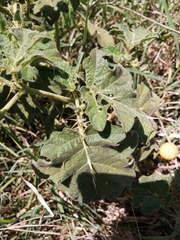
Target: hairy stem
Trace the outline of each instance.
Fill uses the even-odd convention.
[[[89,156],[88,150],[88,146],[85,140],[85,136],[83,124],[83,111],[80,111],[77,115],[78,129],[80,134],[83,145],[84,150],[86,154],[87,163],[90,169],[90,171],[92,175],[92,180],[95,188],[96,190],[96,186],[95,171],[91,162],[91,160]],[[79,101],[77,98],[75,102],[77,108],[81,107],[79,105]]]

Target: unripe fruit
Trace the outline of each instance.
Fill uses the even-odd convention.
[[[172,160],[176,158],[178,154],[178,149],[176,145],[172,143],[168,142],[164,143],[160,146],[160,153],[161,157],[165,159],[166,160]]]

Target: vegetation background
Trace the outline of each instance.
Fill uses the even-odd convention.
[[[166,239],[179,239],[180,235],[180,193],[179,156],[174,160],[166,162],[158,154],[159,146],[166,141],[171,141],[179,147],[180,113],[180,36],[180,1],[103,1],[82,0],[60,1],[56,0],[16,1],[1,0],[0,5],[0,165],[0,238],[5,239],[135,239],[157,240]],[[60,178],[64,180],[75,173],[63,171],[63,177],[51,168],[43,170],[42,163],[37,161],[43,156],[55,161],[52,145],[59,141],[52,132],[60,132],[64,129],[84,129],[91,122],[96,132],[91,144],[97,139],[97,132],[103,132],[106,122],[106,115],[112,126],[112,135],[111,144],[120,142],[119,153],[124,149],[120,171],[126,171],[125,176],[119,180],[116,186],[112,180],[109,190],[104,186],[101,199],[95,192],[92,181],[86,175],[84,180],[93,185],[86,185],[86,191],[90,192],[87,199],[95,195],[97,201],[82,201],[72,196],[78,192],[77,187],[70,186],[63,191],[59,184]],[[85,78],[90,79],[92,73],[104,68],[105,73],[112,77],[113,71],[117,71],[117,82],[121,76],[120,63],[127,75],[123,90],[126,104],[120,99],[119,103],[130,106],[130,112],[123,118],[120,111],[113,107],[110,101],[91,113],[93,107],[101,103],[96,94],[94,103],[86,92],[94,94],[92,86],[86,83]],[[129,105],[129,92],[139,95],[140,110],[134,111],[134,105]],[[75,161],[73,149],[67,149],[61,161],[66,163],[66,158]],[[142,120],[138,114],[144,108],[147,118],[140,128],[137,118]],[[106,97],[107,101],[116,95],[114,87]],[[49,174],[49,180],[40,178],[34,173]],[[110,157],[104,169],[108,172],[112,160]],[[117,127],[122,128],[123,132],[116,137]],[[105,158],[102,151],[93,153]],[[93,176],[93,169],[90,161],[88,165]],[[117,196],[111,200],[110,191]],[[98,116],[102,109],[105,117]],[[92,103],[91,108],[87,108],[88,103]],[[59,145],[57,151],[63,152]],[[73,132],[69,130],[66,137]],[[97,58],[99,63],[94,64]],[[174,138],[169,138],[170,133]],[[97,144],[102,144],[100,139]],[[82,118],[85,112],[86,118]],[[93,118],[97,113],[97,119]],[[114,153],[112,149],[108,153]],[[35,165],[33,170],[32,161]]]

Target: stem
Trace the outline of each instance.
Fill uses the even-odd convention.
[[[44,91],[45,90],[39,90],[28,87],[22,84],[14,83],[10,82],[5,79],[0,77],[0,81],[6,84],[10,87],[16,87],[20,91],[16,93],[12,98],[0,111],[0,118],[10,109],[23,94],[28,93],[34,95],[36,95],[49,98],[56,101],[65,102],[67,103],[75,101],[72,98],[66,97],[52,93]]]
[[[20,90],[22,91],[16,93],[12,98],[0,111],[0,117],[2,117],[8,110],[9,112],[9,110],[16,102],[24,93],[25,95],[25,91],[24,90]]]
[[[81,112],[77,113],[77,117],[78,127],[81,138],[83,145],[83,147],[85,151],[87,160],[87,164],[89,165],[90,171],[92,175],[92,180],[95,188],[96,190],[95,176],[95,172],[92,165],[91,160],[88,153],[88,147],[86,143],[85,138],[83,123],[83,111],[79,111]],[[79,101],[80,100],[76,99],[75,104],[78,109],[79,109]]]
[[[0,77],[0,83],[1,81],[4,85],[5,84],[10,87],[10,88],[14,86],[14,82],[12,82],[8,80],[4,79],[6,78]]]
[[[56,21],[55,24],[55,32],[56,46],[58,51],[60,52],[60,41],[59,34],[58,29],[59,31],[58,21]]]
[[[103,5],[103,14],[104,20],[103,18],[104,24],[105,26],[107,23],[107,6],[105,5]],[[105,2],[107,1],[105,0],[104,0]]]
[[[96,181],[95,174],[95,170],[93,168],[93,164],[92,166],[91,160],[89,156],[87,148],[87,145],[84,138],[83,140],[82,143],[83,141],[83,146],[86,154],[87,160],[87,164],[89,165],[90,171],[92,175],[92,180],[95,188],[96,190],[96,186],[95,179]]]
[[[89,0],[88,0],[87,5],[86,14],[85,25],[83,39],[83,52],[85,52],[87,39],[87,34],[88,30],[87,27],[88,21],[89,7]]]
[[[22,88],[25,92],[33,95],[36,95],[49,98],[56,101],[66,102],[67,103],[75,101],[72,98],[66,97],[52,93],[42,90],[40,90],[28,87],[23,85]]]
[[[26,15],[28,20],[31,20],[30,15],[30,0],[26,0]]]

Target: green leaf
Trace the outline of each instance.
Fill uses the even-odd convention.
[[[64,128],[62,133],[58,132],[53,132],[48,142],[42,147],[41,151],[41,155],[44,156],[45,156],[51,160],[53,164],[60,164],[69,159],[73,155],[81,149],[83,148],[83,145],[79,134],[77,131],[71,130],[67,128]],[[70,146],[70,150],[69,148]]]
[[[143,117],[144,116],[153,116],[156,111],[158,111],[160,104],[160,98],[153,92],[143,83],[137,85],[137,100],[138,106]],[[155,131],[153,130],[157,128],[156,124],[150,117],[148,121],[147,121],[146,117],[139,118],[141,123],[143,127],[144,133],[147,136],[155,137]]]
[[[158,37],[158,34],[154,33],[153,33],[147,29],[143,28],[144,27],[139,27],[130,31],[127,25],[125,24],[115,24],[112,26],[115,30],[116,29],[123,33],[117,37],[123,41],[124,45],[126,46],[128,50],[130,50],[141,43],[145,41],[151,40],[152,39]]]
[[[50,41],[46,41],[46,38],[43,43],[42,41],[41,43],[41,41],[37,43],[36,48],[42,49],[41,50],[43,55],[42,57],[47,60],[48,60],[53,63],[54,63],[54,64],[59,62],[62,63],[62,59],[58,51],[57,52],[56,44],[54,42]],[[48,35],[47,37],[49,37]]]
[[[120,63],[125,62],[129,62],[132,58],[132,54],[130,54],[122,43],[119,43],[115,46],[108,46],[103,48],[103,53],[104,51],[107,56],[112,56],[114,62],[117,63],[122,62]]]
[[[149,120],[147,113],[153,113],[154,109],[157,109],[159,105],[157,99],[159,98],[155,95],[152,96],[152,92],[143,85],[137,90],[138,96],[133,92],[132,85],[132,78],[129,72],[120,65],[116,65],[114,69],[110,69],[108,66],[108,62],[104,59],[105,53],[99,50],[95,49],[91,52],[90,56],[84,60],[83,65],[85,69],[86,75],[86,87],[82,87],[81,91],[83,98],[83,100],[87,102],[87,106],[86,113],[89,117],[94,127],[98,130],[103,129],[105,113],[110,105],[112,106],[122,126],[124,131],[127,132],[131,129],[134,124],[136,118],[138,118],[143,127],[144,130],[148,137],[154,130],[153,121]],[[147,98],[143,99],[140,94],[144,95],[148,92]],[[151,106],[153,108],[152,112]]]
[[[87,23],[89,33],[92,35],[96,34],[97,36],[98,41],[100,46],[102,47],[113,46],[115,45],[112,35],[110,35],[108,31],[100,27],[93,24],[89,21],[88,20],[88,25]]]
[[[86,58],[83,62],[83,66],[85,70],[86,74],[86,81],[87,85],[90,89],[90,90],[94,88],[96,89],[96,85],[100,85],[104,80],[107,76],[108,72],[108,62],[103,58],[105,55],[106,54],[101,51],[96,50],[98,49],[93,49],[90,54],[90,57]]]
[[[102,198],[115,199],[120,195],[124,188],[130,184],[133,180],[135,175],[134,171],[128,164],[126,157],[130,155],[137,145],[137,134],[129,135],[124,144],[117,145],[125,139],[125,135],[120,127],[116,126],[112,126],[108,122],[104,131],[100,132],[95,131],[90,125],[87,129],[85,141],[86,141],[88,153],[90,159],[95,173],[93,176],[87,161],[87,156],[83,147],[82,141],[80,136],[77,132],[70,129],[64,129],[63,132],[53,132],[50,138],[41,150],[41,155],[50,158],[50,162],[43,160],[39,160],[37,163],[33,162],[34,169],[37,174],[42,177],[49,177],[49,179],[56,183],[61,190],[66,190],[72,198],[76,198],[85,202],[101,199]],[[127,143],[128,141],[129,150],[126,151]]]
[[[141,110],[147,114],[147,115],[152,116],[159,108],[160,103],[160,99],[156,94],[151,91],[150,90],[144,83],[140,83],[142,84],[138,84],[137,89],[137,94],[138,104]]]
[[[107,71],[108,67],[107,62],[101,57],[105,54],[102,51],[96,52],[96,50],[93,50],[89,58],[87,58],[83,61],[83,65],[85,69],[86,73],[86,77],[87,87],[82,87],[81,89],[82,97],[84,98],[83,100],[87,102],[88,106],[87,105],[86,113],[89,117],[91,121],[91,122],[96,130],[101,131],[104,129],[106,122],[106,118],[107,110],[109,106],[110,105],[102,102],[102,101],[98,102],[97,100],[97,96],[98,96],[96,91],[99,85],[103,82],[105,77],[108,73]]]
[[[60,70],[59,74],[54,77],[53,80],[60,85],[62,89],[67,90],[73,92],[76,88],[76,83],[77,81],[76,77],[77,69],[73,67],[70,66],[67,62],[59,61],[57,62],[56,62],[54,66],[58,68]]]
[[[22,68],[28,65],[36,59],[39,58],[43,58],[48,60],[53,61],[58,59],[59,54],[56,48],[55,44],[49,43],[49,38],[46,33],[42,33],[23,28],[10,28],[8,37],[0,33],[0,46],[2,49],[0,52],[0,67],[7,71],[8,74],[20,72]]]
[[[109,107],[109,104],[104,104],[103,106],[103,103],[98,103],[96,99],[96,93],[94,92],[90,92],[88,88],[84,87],[82,87],[81,90],[82,96],[84,101],[88,102],[87,103],[86,113],[89,117],[92,124],[95,129],[99,131],[103,131],[104,128],[106,124],[106,121],[107,111]]]
[[[35,43],[44,38],[45,38],[45,34],[41,33],[37,31],[33,31],[29,29],[23,28],[11,28],[10,27],[9,32],[11,36],[11,38],[10,40],[15,43],[13,44],[16,46],[18,46],[20,51],[17,54],[17,59],[21,59],[22,56],[20,55],[23,53],[25,53],[33,47]],[[14,37],[15,39],[12,38]]]
[[[139,205],[141,205],[141,212],[144,214],[149,214],[153,212],[157,211],[161,208],[162,208],[166,209],[169,205],[172,198],[172,194],[169,193],[169,186],[168,182],[170,181],[170,177],[160,175],[155,173],[149,176],[143,176],[138,179],[138,183],[131,189],[131,193],[134,195],[133,200],[133,204],[136,208]]]
[[[41,155],[47,157],[51,160],[53,164],[59,164],[63,162],[72,157],[76,152],[80,151],[83,147],[82,141],[80,136],[78,132],[67,128],[64,128],[62,133],[56,131],[52,133],[51,137],[47,143],[42,147],[41,151]],[[108,145],[113,145],[113,146],[117,145],[117,143],[125,138],[125,135],[121,128],[117,126],[112,126],[107,121],[107,124],[104,130],[104,132],[99,133],[92,128],[92,126],[89,126],[86,130],[87,135],[86,137],[86,141],[89,147],[90,146],[95,145],[97,144],[101,146]],[[71,149],[68,148],[71,146]]]
[[[85,130],[86,136],[86,141],[91,143],[91,145],[95,145],[97,144],[101,146],[117,146],[117,144],[123,140],[126,136],[123,130],[119,126],[111,125],[109,121],[107,121],[103,132],[97,132],[91,125],[87,127],[86,132]]]
[[[127,102],[129,97],[133,95],[131,84],[132,86],[132,81],[131,76],[128,71],[124,70],[118,65],[116,69],[112,70],[108,67],[108,62],[103,58],[104,54],[103,52],[98,50],[94,49],[91,53],[89,58],[86,58],[83,63],[86,73],[87,88],[82,88],[81,90],[84,100],[88,102],[88,106],[86,110],[87,115],[93,120],[94,114],[98,114],[99,109],[101,110],[97,116],[98,120],[105,116],[105,112],[110,104],[112,105],[116,113],[124,125],[123,127],[125,131],[129,131],[133,124],[135,115],[130,112],[128,108],[126,111],[126,105],[123,105],[120,101]],[[95,124],[95,121],[93,121],[93,126],[98,129],[102,128],[104,123],[100,121]],[[118,111],[122,106],[122,116],[119,111]],[[97,124],[101,125],[98,128]],[[104,103],[104,106],[101,104]]]
[[[32,65],[28,65],[24,67],[23,67],[20,72],[20,78],[26,81],[34,82],[37,78],[38,74],[38,70],[34,67],[30,66]]]

